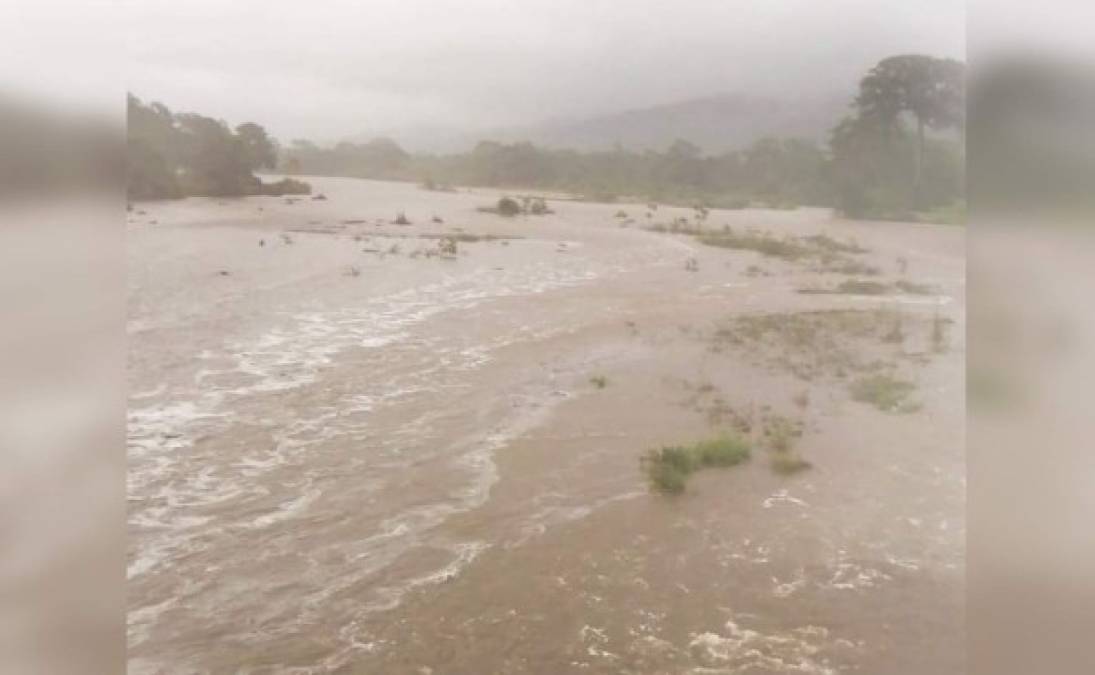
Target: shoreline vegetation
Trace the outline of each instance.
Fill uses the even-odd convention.
[[[248,122],[231,129],[224,122],[194,113],[174,113],[160,103],[146,104],[130,93],[127,100],[127,200],[138,201],[203,196],[223,197],[257,195],[306,195],[311,193],[311,185],[292,177],[272,182],[264,182],[253,173],[260,169],[276,169],[278,152],[277,144],[260,125]]]
[[[688,477],[700,469],[715,467],[732,467],[749,460],[751,456],[751,448],[745,440],[735,435],[725,434],[718,437],[688,445],[678,446],[665,446],[658,450],[651,450],[641,458],[640,464],[653,490],[665,494],[679,494],[684,492]]]
[[[409,153],[389,137],[361,143],[343,142],[324,147],[300,138],[281,148],[258,123],[243,123],[232,129],[226,123],[194,113],[173,113],[161,103],[145,104],[132,94],[128,96],[128,198],[132,200],[219,196],[311,194],[311,186],[292,177],[264,184],[253,172],[267,168],[284,174],[344,177],[412,182],[429,191],[453,191],[459,186],[562,192],[595,202],[636,201],[709,209],[831,207],[849,218],[957,224],[965,223],[964,126],[965,64],[916,54],[884,58],[862,78],[850,115],[835,121],[827,144],[800,138],[764,137],[739,150],[712,155],[685,139],[677,139],[663,151],[634,151],[618,145],[609,150],[583,151],[539,147],[529,142],[503,143],[484,139],[468,152],[449,154]]]
[[[685,139],[677,139],[663,151],[635,151],[619,146],[595,152],[539,147],[529,142],[503,143],[485,139],[468,152],[449,154],[409,153],[389,137],[361,143],[344,142],[324,147],[307,140],[296,139],[280,151],[277,166],[282,173],[414,182],[431,191],[452,191],[458,186],[563,192],[596,202],[636,201],[705,208],[738,209],[753,207],[792,209],[802,206],[832,207],[850,218],[960,224],[965,222],[964,123],[964,63],[916,54],[884,58],[863,77],[849,117],[835,121],[827,144],[800,138],[762,138],[739,150],[712,155]]]

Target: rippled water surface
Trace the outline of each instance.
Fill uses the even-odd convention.
[[[953,627],[961,624],[962,482],[960,413],[945,404],[962,398],[957,349],[924,372],[925,412],[901,419],[855,408],[838,390],[816,385],[808,416],[817,469],[801,479],[780,480],[759,466],[696,481],[697,488],[675,503],[648,494],[636,460],[647,446],[708,432],[682,402],[690,382],[712,380],[737,400],[787,406],[787,379],[713,352],[699,337],[713,318],[766,307],[792,309],[820,300],[795,294],[796,270],[759,277],[742,273],[754,260],[620,222],[615,207],[559,201],[554,216],[505,219],[475,210],[497,195],[425,192],[409,185],[317,178],[329,200],[197,200],[147,205],[130,214],[129,640],[131,672],[558,672],[837,672],[889,662],[897,673],[932,659],[914,652],[928,642],[943,641],[933,672],[959,672]],[[904,253],[946,290],[929,305],[960,313],[962,250],[951,233],[897,226],[880,244],[891,257]],[[825,212],[747,212],[724,215],[791,232],[861,226],[829,223]],[[432,255],[438,233],[496,236],[462,243],[454,260]],[[386,223],[399,209],[416,223],[408,228]],[[699,273],[684,271],[690,256],[701,256]],[[898,631],[908,624],[921,630],[904,641]],[[589,383],[598,373],[611,383],[602,390]]]

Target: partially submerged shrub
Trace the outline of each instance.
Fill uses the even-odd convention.
[[[842,258],[836,261],[832,261],[823,267],[821,271],[852,276],[878,276],[882,271],[877,267],[852,259]]]
[[[642,457],[640,463],[653,489],[663,493],[676,494],[683,492],[688,476],[703,467],[728,467],[737,465],[748,460],[752,452],[746,440],[736,436],[724,435],[717,438],[699,442],[690,446],[669,446],[656,450],[651,450]]]
[[[769,448],[776,452],[787,452],[791,450],[795,442],[802,434],[802,422],[796,422],[788,418],[776,415],[768,418],[764,423],[763,432]]]
[[[515,216],[521,213],[521,205],[515,200],[509,197],[503,197],[498,200],[496,210],[499,215],[510,217]]]
[[[411,223],[403,211],[397,212],[397,216],[393,222],[394,224],[401,225],[410,225]]]
[[[545,199],[540,197],[536,197],[530,199],[526,207],[526,212],[535,215],[544,215],[553,213],[553,211],[549,208]]]
[[[644,458],[644,468],[652,488],[660,492],[668,494],[678,494],[684,491],[687,479],[692,470],[690,467],[684,468],[674,461],[674,454],[666,451],[680,450],[676,448],[663,448],[662,452],[652,451]]]
[[[916,389],[915,384],[910,382],[898,379],[888,374],[876,374],[857,379],[850,384],[850,392],[853,399],[860,402],[868,403],[885,412],[914,412],[919,406],[907,400],[909,395]]]
[[[260,183],[257,193],[261,194],[274,196],[293,195],[306,195],[311,193],[311,185],[305,182],[289,178],[283,178],[281,180],[269,183]]]
[[[597,389],[603,389],[607,386],[608,382],[607,377],[601,375],[590,377],[590,383],[594,385]]]
[[[812,244],[818,248],[833,253],[847,253],[858,254],[870,251],[853,240],[842,242],[826,234],[803,236],[803,240]]]
[[[773,454],[770,464],[772,470],[781,475],[791,475],[813,467],[811,463],[801,458],[797,453],[789,452],[778,452]]]
[[[438,247],[438,252],[440,256],[450,258],[458,255],[458,246],[457,239],[453,237],[446,237],[439,242]]]
[[[935,289],[928,285],[913,282],[902,279],[897,281],[894,285],[896,289],[906,294],[919,295],[931,295],[935,293]]]
[[[725,230],[720,233],[702,234],[697,237],[698,241],[706,245],[724,248],[754,251],[762,255],[790,260],[796,260],[810,254],[809,249],[790,238],[780,239],[768,234],[753,232],[741,234],[736,233],[731,230]]]
[[[718,438],[698,443],[692,447],[692,451],[698,459],[699,466],[716,466],[723,467],[736,465],[745,461],[750,457],[750,446],[740,437],[726,435]]]

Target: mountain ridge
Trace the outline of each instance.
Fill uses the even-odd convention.
[[[847,112],[853,94],[849,92],[799,99],[724,93],[686,99],[585,117],[551,118],[526,126],[487,129],[471,132],[438,127],[411,129],[371,135],[393,137],[409,150],[419,152],[461,152],[469,150],[479,141],[526,142],[550,148],[582,150],[606,150],[618,146],[634,151],[663,150],[679,138],[699,146],[706,155],[741,149],[765,136],[798,137],[825,143],[829,132]]]

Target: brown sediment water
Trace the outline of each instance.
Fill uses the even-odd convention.
[[[614,216],[619,209],[641,215],[643,205],[550,202],[555,214],[506,218],[476,210],[498,199],[494,191],[429,192],[408,184],[312,178],[329,200],[193,199],[144,205],[129,223],[129,666],[132,673],[185,672],[413,673],[962,672],[964,668],[964,234],[947,226],[842,221],[823,209],[711,211],[703,227],[756,228],[780,237],[822,234],[858,242],[885,282],[907,276],[934,289],[930,295],[803,295],[797,288],[835,286],[843,277],[797,262],[702,245],[690,236],[648,231]],[[850,399],[843,375],[807,378],[784,365],[801,355],[765,336],[755,345],[718,341],[719,330],[736,317],[821,310],[868,310],[903,316],[908,336],[899,343],[857,346],[863,335],[833,334],[834,345],[884,352],[916,386],[917,409],[898,415]],[[710,407],[716,395],[723,409],[795,417],[804,427],[795,449],[814,467],[789,477],[772,472],[757,427],[744,432],[758,445],[746,466],[697,472],[677,498],[650,492],[637,459],[649,448],[704,439],[725,429]],[[934,349],[927,328],[936,315],[948,319],[945,348]],[[438,255],[438,235],[460,233],[456,255]],[[655,220],[694,215],[691,209],[662,207]],[[390,224],[403,211],[413,225]]]

